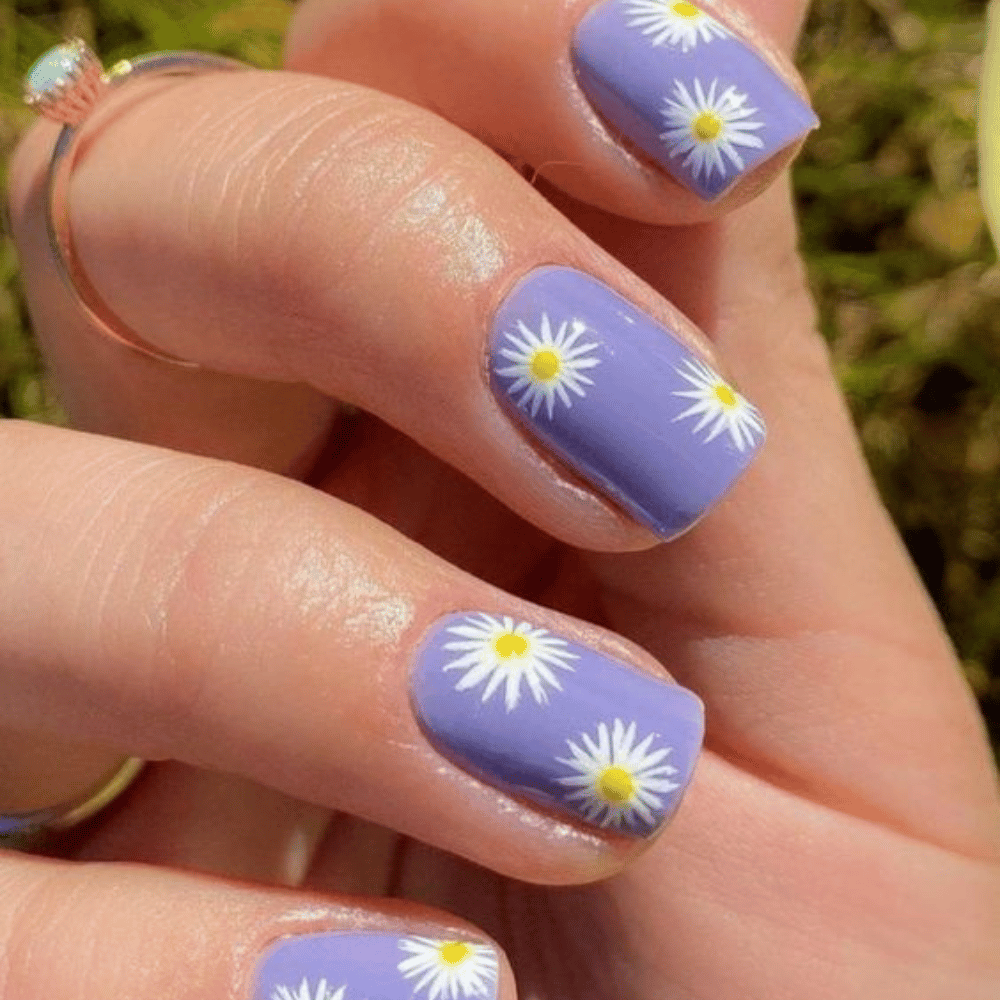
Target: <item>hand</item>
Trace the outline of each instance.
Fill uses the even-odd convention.
[[[711,207],[614,142],[574,89],[564,53],[585,5],[338,4],[313,0],[297,10],[288,65],[319,77],[247,74],[136,86],[97,116],[71,197],[77,251],[101,297],[150,345],[205,366],[195,373],[125,351],[86,329],[56,282],[41,225],[42,176],[54,130],[35,129],[13,163],[11,204],[36,325],[76,426],[104,437],[5,424],[4,590],[24,597],[0,616],[5,725],[167,760],[75,852],[88,866],[5,858],[6,993],[15,998],[243,996],[259,953],[281,934],[359,929],[456,937],[462,917],[503,946],[523,997],[989,999],[1000,981],[992,930],[1000,913],[997,779],[973,707],[944,636],[873,493],[813,324],[784,177],[746,205],[788,160],[781,154]],[[664,515],[637,524],[562,455],[554,461],[531,426],[491,396],[481,359],[495,309],[520,278],[546,263],[573,267],[607,284],[727,370],[768,418],[769,443],[729,496],[684,538],[651,548]],[[640,855],[640,842],[553,813],[456,767],[412,716],[407,684],[417,646],[444,613],[474,609],[520,617],[653,676],[665,669],[706,701],[707,748],[673,824]],[[801,3],[743,3],[765,33],[791,48]],[[541,170],[544,199],[483,145]],[[256,888],[174,870],[185,867],[263,883]],[[347,416],[335,398],[374,415]]]

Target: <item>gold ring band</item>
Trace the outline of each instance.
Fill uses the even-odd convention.
[[[91,818],[123,793],[133,783],[145,764],[140,758],[129,757],[125,759],[109,777],[103,778],[92,788],[76,799],[48,808],[24,813],[0,814],[0,848],[23,849],[37,846],[49,835],[75,826]]]

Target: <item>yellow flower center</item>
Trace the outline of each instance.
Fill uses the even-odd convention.
[[[716,141],[722,131],[724,123],[718,115],[710,111],[704,111],[692,122],[692,130],[696,138],[704,142]]]
[[[738,405],[738,399],[734,391],[727,385],[721,384],[714,388],[714,393],[718,401],[727,409],[735,409]]]
[[[530,368],[534,377],[540,381],[549,382],[559,374],[561,367],[561,361],[558,354],[550,350],[537,351],[532,358]]]
[[[471,949],[467,944],[460,942],[448,942],[440,946],[439,951],[440,956],[443,962],[448,965],[457,966],[466,960],[471,954]]]
[[[523,636],[512,633],[506,633],[495,639],[494,646],[497,654],[503,659],[507,659],[513,656],[524,656],[528,649],[528,642]]]
[[[600,775],[598,783],[598,789],[602,797],[607,801],[614,804],[621,804],[630,800],[634,796],[635,786],[632,776],[624,769],[620,767],[614,766],[605,769]]]
[[[672,5],[672,9],[674,13],[681,17],[690,18],[697,18],[701,12],[694,4],[687,2],[677,2]]]

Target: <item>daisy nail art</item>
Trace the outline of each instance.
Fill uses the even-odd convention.
[[[446,673],[455,671],[458,677],[455,690],[461,692],[481,688],[481,700],[486,703],[503,686],[505,707],[509,713],[518,707],[524,685],[538,704],[547,704],[550,691],[562,691],[558,673],[573,670],[573,661],[578,657],[569,651],[567,642],[552,635],[546,630],[512,618],[479,614],[468,616],[448,628],[448,635],[455,637],[443,647],[456,656],[443,667]]]
[[[465,940],[438,939],[423,937],[413,937],[401,940],[399,946],[408,956],[399,962],[398,969],[409,980],[414,980],[413,990],[415,994],[422,994],[429,1000],[459,1000],[463,998],[488,996],[494,991],[498,973],[498,963],[492,948]]]
[[[253,1000],[495,1000],[498,996],[499,959],[495,950],[488,944],[465,937],[438,937],[418,935],[347,933],[322,933],[283,938],[264,954],[256,967]]]
[[[534,418],[543,406],[550,420],[554,418],[557,402],[570,409],[573,405],[572,394],[586,399],[586,388],[596,383],[585,373],[601,363],[599,358],[588,356],[599,346],[585,338],[586,324],[579,320],[563,320],[554,331],[549,317],[543,313],[539,320],[537,332],[523,322],[519,322],[517,331],[504,334],[509,345],[500,349],[500,355],[508,363],[497,367],[496,374],[512,379],[508,392],[517,399],[517,405],[528,410]]]
[[[326,979],[319,980],[313,988],[304,976],[297,990],[284,985],[275,986],[272,996],[273,1000],[344,1000],[345,986],[341,986],[337,990],[333,990],[328,987]]]
[[[701,746],[703,723],[701,703],[693,694],[677,686],[639,672],[594,649],[518,616],[475,611],[452,614],[434,624],[418,649],[411,679],[412,704],[418,723],[432,745],[456,765],[510,794],[613,835],[643,837],[653,834],[675,811],[692,774]],[[461,689],[454,682],[452,636],[486,631],[485,623],[490,623],[489,643],[520,635],[542,635],[572,668],[558,675],[559,687],[548,688],[545,698],[522,697],[512,704],[498,697],[481,698],[478,687]],[[419,951],[428,972],[447,970],[431,949],[443,943],[427,940]]]
[[[620,134],[702,199],[713,200],[726,193],[742,176],[801,139],[819,123],[808,104],[743,33],[723,23],[700,3],[677,0],[606,0],[589,11],[575,33],[572,53],[578,84],[613,133]]]
[[[690,172],[694,178],[710,178],[715,172],[724,177],[728,174],[745,170],[746,163],[738,149],[761,149],[764,141],[755,133],[764,128],[764,122],[755,119],[759,110],[748,106],[748,95],[731,86],[720,92],[719,79],[715,78],[706,90],[699,79],[694,78],[690,90],[681,79],[674,82],[674,98],[667,98],[663,114],[668,129],[660,135],[673,157],[682,158],[682,167]]]
[[[675,417],[675,421],[689,421],[692,425],[692,431],[706,446],[719,438],[742,454],[758,446],[765,435],[764,422],[759,410],[745,399],[703,361],[687,359],[676,370],[686,388],[671,393],[675,398],[694,401]]]
[[[697,5],[685,0],[626,0],[625,8],[629,17],[627,26],[637,28],[655,45],[665,45],[679,48],[684,54],[701,44],[707,44],[716,39],[729,37],[729,31]]]
[[[688,530],[717,503],[755,458],[765,440],[764,416],[688,348],[685,341],[594,279],[568,268],[546,267],[533,272],[517,284],[494,317],[488,362],[490,385],[500,406],[536,443],[632,517],[666,540]],[[506,702],[515,707],[524,689],[541,702],[558,690],[565,673],[557,650],[539,635],[522,654],[502,657],[490,650],[487,634],[501,626],[494,622],[456,640],[472,644],[455,649],[462,688],[477,688],[487,700],[504,687]],[[563,352],[561,364],[588,364],[574,375],[588,380],[575,392],[563,385],[566,401],[552,388],[532,385],[526,372],[541,357],[545,373],[555,370],[556,348]]]
[[[597,726],[594,738],[588,733],[581,733],[579,744],[570,739],[566,740],[571,756],[557,758],[572,773],[556,780],[569,790],[565,801],[580,809],[585,818],[603,827],[624,828],[641,832],[643,828],[655,828],[662,817],[668,794],[680,786],[670,778],[678,774],[677,769],[665,761],[673,748],[664,744],[658,734],[652,733],[639,740],[636,721],[626,724],[616,718],[611,726],[601,721]]]

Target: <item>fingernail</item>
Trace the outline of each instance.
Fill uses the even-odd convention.
[[[752,46],[697,4],[670,0],[605,0],[590,11],[576,31],[571,51],[579,85],[595,109],[613,126],[667,170],[675,179],[706,200],[714,200],[730,189],[739,178],[815,128],[819,122],[811,108]]]
[[[291,937],[280,940],[263,956],[256,969],[253,1000],[421,1000],[459,1000],[472,997],[494,1000],[498,995],[498,962],[495,950],[482,942],[411,935],[330,933]]]
[[[567,267],[545,267],[531,273],[516,286],[494,316],[489,359],[491,387],[504,408],[543,445],[653,532],[667,539],[687,530],[717,501],[754,459],[765,438],[764,422],[758,410],[730,386],[675,335],[597,280]]]
[[[652,835],[674,812],[692,775],[703,738],[703,708],[698,698],[681,687],[647,676],[590,648],[518,618],[477,611],[450,615],[437,622],[418,650],[411,682],[415,714],[430,743],[445,757],[492,786],[602,829],[640,837]]]

